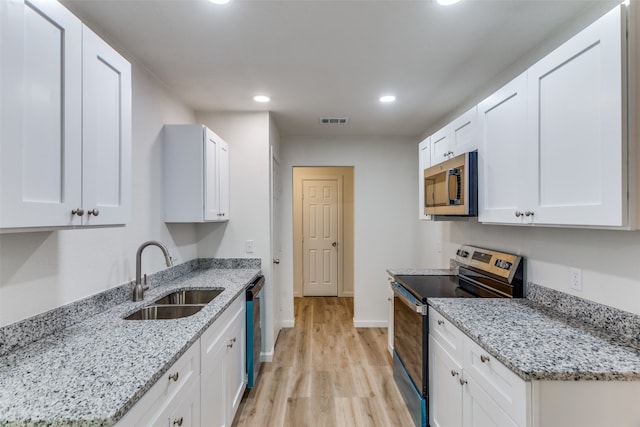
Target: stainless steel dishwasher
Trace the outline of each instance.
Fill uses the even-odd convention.
[[[247,308],[246,312],[247,324],[247,346],[246,344],[247,354],[246,358],[247,362],[248,388],[252,388],[256,384],[257,378],[260,368],[260,358],[262,339],[261,316],[261,308],[262,304],[263,288],[265,281],[264,276],[261,275],[256,277],[246,291],[246,300]]]

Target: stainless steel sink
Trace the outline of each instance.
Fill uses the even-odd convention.
[[[187,317],[193,315],[199,311],[206,305],[201,304],[199,305],[153,305],[143,308],[124,318],[126,320],[158,320],[175,319]]]
[[[173,305],[196,304],[207,304],[224,291],[223,290],[217,289],[212,290],[208,289],[194,289],[190,290],[183,290],[174,292],[154,301],[154,304],[159,305]]]

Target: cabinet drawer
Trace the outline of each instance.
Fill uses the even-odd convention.
[[[443,348],[458,364],[462,364],[463,352],[463,344],[464,334],[456,327],[435,310],[429,306],[429,335],[439,343]]]
[[[464,344],[464,368],[466,375],[472,376],[476,383],[485,390],[505,413],[515,420],[518,425],[526,425],[527,411],[531,409],[529,403],[530,397],[530,383],[524,381],[504,365],[470,339],[465,337]]]
[[[128,427],[151,426],[156,424],[159,420],[159,414],[163,414],[170,405],[176,400],[180,398],[179,394],[182,394],[194,384],[198,382],[200,373],[200,348],[199,341],[197,341],[175,362],[136,404],[117,425],[119,427]]]
[[[208,353],[212,351],[217,341],[222,338],[222,335],[229,325],[229,322],[241,312],[245,309],[246,301],[246,296],[243,294],[236,298],[228,308],[224,310],[223,314],[205,331],[201,337],[201,353],[203,364],[205,363],[204,359],[206,358]]]

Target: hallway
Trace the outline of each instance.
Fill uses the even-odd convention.
[[[382,328],[353,328],[353,298],[319,297],[295,298],[295,328],[282,329],[277,342],[273,362],[264,364],[258,386],[244,397],[234,423],[235,427],[280,426],[295,427],[314,426],[331,427],[354,426],[369,427],[412,426],[413,422],[393,380],[391,361],[387,348],[387,330]]]

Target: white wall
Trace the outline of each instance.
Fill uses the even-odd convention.
[[[388,314],[386,297],[388,286],[386,268],[411,267],[421,262],[415,255],[416,243],[414,239],[417,222],[416,202],[417,192],[417,142],[408,138],[372,137],[282,137],[283,208],[282,245],[282,285],[281,300],[284,324],[293,324],[293,283],[292,180],[292,166],[354,166],[355,239],[354,298],[354,323],[358,326],[386,326]]]
[[[132,67],[133,109],[132,139],[133,143],[133,199],[131,220],[125,227],[8,234],[0,235],[0,327],[89,296],[134,279],[135,273],[135,253],[140,243],[155,238],[167,245],[176,264],[196,257],[196,234],[194,225],[165,225],[161,220],[163,190],[161,130],[164,123],[193,123],[195,117],[192,111],[173,99],[155,79],[134,63]],[[143,272],[151,273],[165,268],[164,259],[156,248],[144,253]]]
[[[271,354],[275,342],[274,317],[275,308],[271,272],[270,205],[270,138],[278,135],[270,132],[270,116],[268,112],[232,113],[212,113],[198,112],[197,120],[209,127],[227,142],[230,148],[230,222],[198,225],[198,257],[254,257],[262,259],[262,270],[266,280],[265,293],[265,317],[264,352]],[[245,249],[246,240],[254,240],[255,253],[247,253]]]

